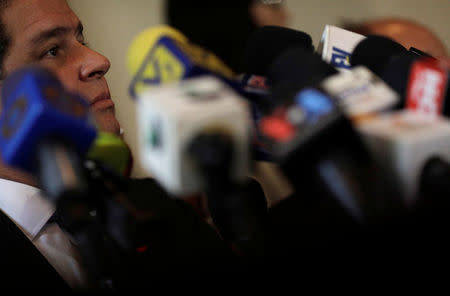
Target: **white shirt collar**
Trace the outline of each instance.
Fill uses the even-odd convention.
[[[46,198],[42,196],[39,189],[28,185],[4,179],[0,179],[0,209],[19,227],[20,227],[30,240],[33,240],[54,212],[56,208]]]

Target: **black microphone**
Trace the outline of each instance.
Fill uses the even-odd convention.
[[[258,120],[261,111],[260,108],[263,108],[266,103],[270,90],[271,86],[274,82],[268,77],[271,65],[279,55],[290,48],[299,48],[300,51],[304,51],[312,53],[314,49],[311,36],[304,32],[284,27],[272,26],[264,26],[254,31],[250,36],[246,43],[245,54],[246,70],[241,80],[243,89],[246,90],[246,95],[251,101],[254,108],[254,115]]]
[[[289,88],[295,88],[299,90],[306,86],[316,84],[327,77],[339,73],[333,66],[323,60],[319,54],[310,51],[301,47],[293,47],[281,52],[273,61],[267,72],[268,79],[270,80],[274,88],[282,88],[285,84]],[[273,98],[270,102],[274,102]]]
[[[385,65],[391,61],[391,59],[399,55],[405,55],[411,57],[412,59],[421,58],[428,58],[435,59],[434,57],[414,47],[406,48],[399,43],[388,37],[380,35],[368,35],[366,38],[359,42],[350,56],[350,63],[352,67],[360,65],[364,65],[376,74],[380,76]]]
[[[245,53],[246,69],[246,73],[254,75],[266,76],[268,69],[275,58],[281,53],[289,48],[296,47],[300,47],[307,51],[312,52],[314,49],[311,36],[304,32],[295,30],[289,28],[276,26],[264,26],[254,31],[250,36],[246,44]]]
[[[399,43],[387,37],[378,35],[370,35],[358,43],[350,56],[350,63],[352,67],[362,65],[368,68],[377,75],[380,75],[386,63],[393,57],[400,54],[404,54],[409,51]]]
[[[244,96],[249,100],[254,124],[256,126],[263,113],[263,108],[270,103],[270,91],[272,83],[267,77],[269,68],[277,56],[289,48],[294,47],[298,47],[313,53],[314,49],[312,39],[307,33],[284,27],[274,26],[264,26],[253,31],[247,40],[244,54],[245,60],[245,72],[240,79]],[[271,156],[264,148],[259,145],[258,139],[256,139],[255,148],[255,157],[259,160],[271,161]]]

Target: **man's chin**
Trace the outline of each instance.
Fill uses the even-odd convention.
[[[119,136],[121,132],[121,129],[120,124],[113,113],[106,112],[105,114],[105,112],[101,114],[97,114],[95,118],[100,131],[105,132],[112,133]]]

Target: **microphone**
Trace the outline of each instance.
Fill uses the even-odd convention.
[[[157,86],[142,93],[137,101],[138,131],[140,147],[140,160],[144,168],[155,177],[168,192],[177,196],[191,195],[202,192],[205,188],[205,181],[186,150],[190,142],[199,134],[205,131],[216,131],[225,133],[232,137],[234,159],[231,168],[234,181],[238,182],[244,179],[249,172],[251,160],[250,149],[250,116],[246,106],[239,95],[224,82],[213,76],[203,76],[184,80],[173,84]]]
[[[303,88],[316,84],[327,77],[339,73],[336,69],[328,63],[322,60],[322,58],[316,53],[298,47],[296,48],[290,48],[279,54],[270,67],[268,71],[268,78],[272,84],[272,89],[289,88],[295,88],[294,92]],[[268,104],[277,104],[274,99],[270,99]]]
[[[399,99],[397,93],[388,86],[385,82],[363,66],[357,66],[345,72],[339,71],[319,57],[317,54],[293,49],[289,49],[278,57],[273,64],[270,72],[270,76],[272,80],[276,81],[274,88],[281,89],[292,92],[283,99],[294,97],[293,96],[296,92],[306,87],[314,87],[334,98],[349,118],[353,120],[358,120],[376,112],[380,112],[391,109],[398,103]],[[273,99],[273,104],[279,103],[277,99]]]
[[[137,37],[130,47],[129,56],[138,55],[139,57],[139,52],[135,53],[137,48],[142,51],[142,44],[146,44],[150,43],[150,48],[144,59],[140,64],[130,84],[130,93],[132,97],[136,99],[138,94],[143,92],[145,84],[149,88],[170,82],[174,82],[203,75],[209,75],[220,79],[227,84],[235,91],[248,101],[252,101],[253,96],[251,91],[246,91],[240,81],[237,81],[229,67],[222,62],[216,55],[190,42],[186,37],[180,38],[181,33],[170,27],[164,26],[162,29],[158,27],[150,29],[146,31]],[[267,159],[270,157],[263,151],[256,149],[255,158]],[[151,35],[152,38],[146,38],[146,35]]]
[[[54,162],[55,157],[64,154],[55,150],[55,154],[44,151],[48,148],[50,152],[55,149],[47,147],[53,145],[58,146],[64,144],[68,154],[75,154],[67,162],[80,171],[72,174],[81,178],[82,168],[76,162],[81,162],[85,158],[98,161],[117,174],[124,176],[128,174],[131,168],[131,153],[129,148],[123,140],[112,134],[97,131],[88,109],[89,105],[86,100],[77,95],[67,92],[54,74],[42,68],[34,67],[24,67],[5,80],[2,92],[4,111],[0,122],[2,131],[0,137],[0,142],[3,160],[9,165],[42,177],[44,184],[43,189],[51,199],[64,195],[70,179],[64,179],[65,174],[61,172],[56,173],[48,168],[38,168],[35,163],[35,159],[43,159],[41,165],[49,165]],[[62,164],[54,167],[58,171],[62,170],[71,171],[70,167],[65,164],[63,169]],[[47,141],[45,145],[40,142],[46,138],[57,138],[57,140]],[[43,153],[41,158],[36,157],[35,150]],[[85,188],[84,181],[80,180],[80,188]],[[40,173],[49,175],[45,177]]]
[[[104,168],[119,176],[128,177],[130,176],[133,164],[133,159],[131,150],[125,141],[121,137],[114,134],[98,131],[97,136],[91,146],[86,155],[86,159],[96,161],[100,165],[104,166]]]
[[[318,200],[325,200],[336,205],[337,211],[344,211],[357,223],[361,225],[371,225],[378,224],[383,225],[396,218],[394,214],[401,211],[401,205],[396,196],[396,188],[385,184],[390,184],[388,174],[382,170],[376,159],[372,156],[353,126],[334,98],[316,88],[306,87],[299,90],[294,85],[294,90],[290,89],[278,90],[273,96],[285,102],[266,115],[260,122],[259,130],[268,150],[272,153],[287,177],[298,193],[303,192],[308,196],[317,196]]]
[[[364,65],[372,70],[400,95],[400,100],[394,109],[399,109],[406,108],[431,115],[446,114],[450,113],[450,104],[445,104],[445,99],[448,94],[448,77],[449,67],[445,62],[425,54],[420,54],[413,47],[408,51],[403,46],[389,38],[374,35],[367,38],[360,43],[355,49],[351,59],[353,65]]]
[[[379,35],[368,35],[367,37],[359,42],[354,49],[350,57],[350,63],[352,67],[360,65],[364,65],[377,75],[381,76],[384,66],[391,61],[391,59],[397,56],[402,55],[411,57],[413,59],[427,57],[434,60],[435,58],[413,47],[408,50],[399,43],[388,37]]]
[[[393,58],[385,66],[381,74],[381,78],[389,85],[400,94],[401,100],[400,108],[404,108],[422,114],[432,116],[450,116],[450,85],[449,81],[450,71],[450,67],[440,60],[428,57],[416,57],[404,54]]]
[[[166,26],[156,26],[142,32],[134,39],[129,48],[128,53],[128,67],[133,77],[129,87],[130,96],[135,99],[142,92],[144,88],[150,88],[162,84],[179,81],[188,78],[206,74],[213,75],[228,81],[230,85],[233,84],[234,75],[233,71],[214,54],[192,43],[180,32],[173,28]]]
[[[375,158],[379,160],[384,170],[392,176],[389,182],[397,184],[399,188],[399,197],[403,200],[406,210],[401,228],[394,231],[393,235],[389,241],[389,245],[394,246],[398,243],[401,251],[408,250],[430,253],[439,256],[446,253],[448,244],[442,235],[448,227],[448,221],[447,214],[450,207],[448,200],[450,189],[448,180],[450,171],[450,153],[448,148],[450,143],[450,121],[443,117],[436,117],[424,116],[409,110],[401,110],[380,115],[359,123],[357,128],[364,141]]]
[[[2,89],[3,111],[0,120],[1,131],[0,136],[0,144],[3,161],[8,165],[38,175],[44,191],[51,200],[57,204],[74,198],[79,195],[84,196],[87,192],[87,185],[80,162],[80,155],[85,155],[90,148],[97,134],[93,121],[88,111],[89,104],[82,98],[65,90],[54,74],[42,68],[31,66],[21,69],[10,75],[5,81]]]
[[[373,156],[354,126],[335,99],[315,88],[306,87],[297,92],[281,91],[273,94],[286,102],[264,116],[259,125],[259,130],[266,146],[286,177],[295,188],[295,193],[272,208],[269,213],[274,224],[270,234],[274,242],[270,247],[280,257],[288,256],[288,260],[294,259],[301,255],[301,260],[327,262],[338,258],[353,259],[375,246],[374,242],[383,246],[396,231],[401,228],[407,212],[398,192],[397,186],[389,172],[384,170],[378,159]],[[292,95],[291,99],[287,101],[286,96]]]
[[[357,128],[364,141],[375,158],[379,160],[384,170],[393,177],[388,181],[399,185],[399,196],[406,208],[406,214],[404,218],[403,227],[395,230],[387,245],[399,248],[398,250],[409,255],[422,253],[433,254],[432,257],[439,258],[447,252],[448,244],[443,235],[448,227],[448,218],[450,186],[448,181],[450,170],[450,153],[448,148],[450,143],[450,121],[444,117],[435,117],[425,116],[406,109],[379,115],[359,123]]]
[[[161,185],[168,192],[176,198],[185,198],[202,192],[206,193],[208,211],[215,226],[223,239],[235,246],[237,250],[249,264],[257,263],[265,253],[266,235],[265,228],[267,209],[267,202],[263,191],[258,182],[248,177],[252,167],[249,116],[248,111],[240,96],[224,82],[214,76],[204,76],[187,79],[173,84],[156,87],[143,92],[137,101],[139,141],[141,146],[140,156],[143,166]]]
[[[400,101],[399,95],[384,81],[364,66],[356,66],[345,73],[341,73],[328,77],[321,82],[321,87],[329,94],[336,98],[338,102],[343,108],[346,114],[353,121],[363,120],[369,116],[372,116],[378,113],[388,111],[394,109]]]
[[[241,79],[241,87],[243,90],[243,95],[249,100],[255,129],[262,115],[264,106],[270,103],[270,89],[272,82],[267,77],[269,68],[275,58],[285,50],[292,47],[299,47],[306,51],[313,52],[314,48],[312,42],[312,38],[304,32],[295,30],[289,28],[276,26],[264,26],[255,30],[249,37],[246,43],[244,57],[245,55],[246,70]],[[256,138],[254,142],[255,152],[256,160],[271,161],[270,154],[260,145],[260,141]]]
[[[314,49],[311,36],[304,32],[295,30],[289,28],[276,26],[263,26],[263,27],[256,29],[250,36],[246,44],[245,50],[246,72],[249,75],[266,76],[269,68],[274,59],[285,50],[292,47],[300,47],[307,51],[312,52]]]
[[[270,87],[274,82],[268,77],[270,68],[276,57],[289,48],[297,48],[312,53],[314,49],[311,36],[304,32],[295,30],[289,28],[274,26],[264,26],[255,30],[250,36],[246,44],[245,52],[246,70],[241,79],[245,94],[251,101],[256,121],[260,115],[261,110],[269,94]]]
[[[421,191],[432,192],[434,188],[443,188],[440,184],[448,181],[434,179],[431,183],[432,175],[425,173],[426,164],[434,157],[438,157],[447,162],[450,160],[450,124],[449,120],[443,117],[437,117],[421,116],[409,110],[401,110],[380,115],[361,122],[357,125],[357,129],[375,158],[379,160],[385,170],[391,173],[394,178],[390,181],[399,185],[400,193],[405,205],[411,208],[417,207],[418,200],[421,196]],[[420,182],[421,178],[425,180]]]
[[[347,72],[351,67],[350,61],[349,59],[356,45],[366,38],[366,36],[331,25],[326,25],[317,49],[317,53],[321,56],[324,61],[330,64],[338,70],[342,72]]]
[[[354,49],[350,57],[350,63],[352,67],[362,65],[366,67],[380,77],[384,66],[388,63],[391,58],[397,55],[407,53],[407,49],[397,42],[387,37],[378,35],[370,35],[358,43]]]

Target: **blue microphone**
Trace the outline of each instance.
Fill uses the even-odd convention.
[[[52,201],[57,202],[64,200],[64,195],[73,197],[86,194],[88,188],[82,165],[81,157],[87,153],[97,135],[97,131],[89,112],[89,103],[81,97],[66,91],[61,83],[51,71],[34,66],[27,66],[13,73],[5,79],[2,90],[2,99],[3,109],[0,118],[0,145],[1,155],[5,164],[33,174],[38,177],[43,190]]]

